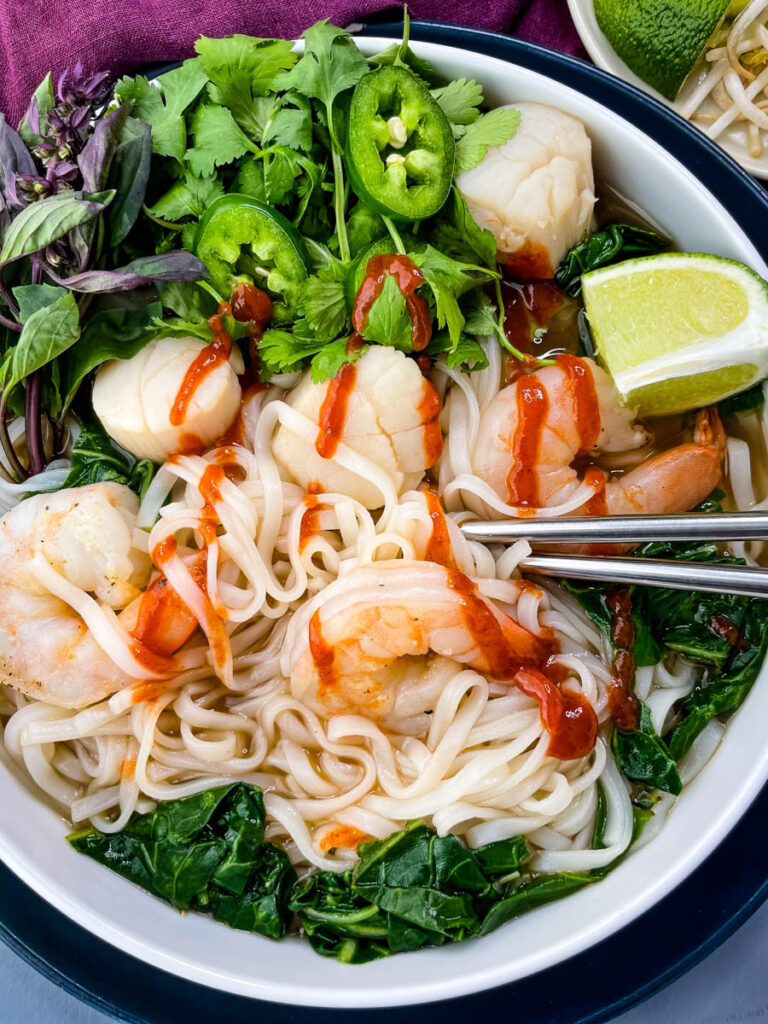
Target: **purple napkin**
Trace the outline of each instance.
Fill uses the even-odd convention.
[[[194,40],[201,34],[220,36],[238,32],[261,36],[295,37],[317,19],[326,17],[342,26],[383,14],[399,17],[400,0],[243,0],[76,0],[70,4],[54,0],[0,0],[0,109],[15,126],[27,105],[28,97],[49,69],[55,76],[80,59],[89,70],[108,70],[116,74],[134,71],[148,62],[180,59],[192,55]],[[414,19],[437,20],[508,33],[576,55],[584,55],[564,0],[410,0],[409,11]]]

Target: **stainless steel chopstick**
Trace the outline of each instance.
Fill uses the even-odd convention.
[[[651,515],[568,517],[554,519],[526,518],[491,521],[467,521],[460,526],[467,539],[489,542],[510,543],[523,537],[532,543],[555,542],[559,544],[592,543],[629,543],[668,540],[745,540],[768,539],[768,512],[752,512],[722,513],[691,515]]]
[[[568,555],[532,555],[520,561],[519,567],[526,574],[558,577],[624,584],[641,584],[681,590],[694,590],[754,597],[768,597],[768,570],[759,568],[666,560],[604,556],[595,557]]]

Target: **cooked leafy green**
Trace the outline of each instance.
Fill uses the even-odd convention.
[[[636,666],[653,665],[662,656],[672,651],[707,669],[707,675],[679,705],[675,723],[663,739],[656,734],[648,709],[640,701],[640,718],[637,729],[630,732],[615,729],[612,746],[618,765],[627,777],[676,794],[682,788],[675,765],[711,718],[738,709],[758,674],[768,648],[768,602],[725,594],[713,594],[638,586],[630,588],[636,632],[634,651]],[[722,553],[717,544],[706,542],[662,542],[644,545],[636,552],[637,556],[742,565],[744,560]],[[606,587],[563,582],[563,587],[577,598],[591,619],[610,637],[611,614],[606,601]],[[721,510],[719,491],[697,510],[701,512]]]
[[[70,455],[71,467],[62,487],[75,487],[103,481],[109,481],[124,484],[143,497],[156,471],[154,463],[146,459],[138,460],[114,444],[98,422],[94,422],[81,431],[72,448]]]
[[[658,253],[669,247],[669,242],[655,232],[625,223],[613,223],[591,234],[568,251],[555,274],[555,282],[562,291],[575,298],[581,295],[581,276],[587,272],[625,260]]]
[[[260,789],[240,783],[223,786],[194,795],[160,804],[154,812],[134,817],[122,832],[106,834],[90,829],[71,834],[68,841],[75,848],[165,900],[180,910],[193,909],[209,913],[230,926],[278,938],[284,936],[289,917],[287,897],[296,875],[285,852],[264,840],[264,806]]]

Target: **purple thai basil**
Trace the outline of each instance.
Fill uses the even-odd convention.
[[[86,271],[64,279],[55,273],[48,273],[54,282],[75,291],[89,293],[123,291],[143,286],[160,281],[197,281],[205,278],[207,274],[204,264],[195,256],[184,250],[175,250],[163,254],[141,257],[120,268],[111,271],[103,270]]]
[[[108,88],[110,77],[109,72],[87,73],[84,69],[82,62],[78,61],[74,66],[64,71],[58,81],[56,89],[56,98],[59,103],[78,105],[87,103],[93,104],[104,98]]]
[[[23,141],[16,131],[7,124],[4,115],[0,112],[0,192],[8,182],[10,176],[18,173],[24,175],[36,175],[36,167]]]
[[[93,132],[78,157],[78,164],[85,190],[95,192],[100,191],[106,187],[107,180],[114,155],[121,138],[122,132],[130,111],[130,104],[119,107],[98,121]]]

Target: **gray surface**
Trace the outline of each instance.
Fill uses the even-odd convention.
[[[642,1005],[617,1018],[615,1024],[730,1024],[768,1019],[768,904],[766,904],[724,945],[677,982]],[[81,1004],[38,974],[0,943],[0,990],[3,1008],[0,1012],[1,1024],[106,1024],[111,1019]]]

